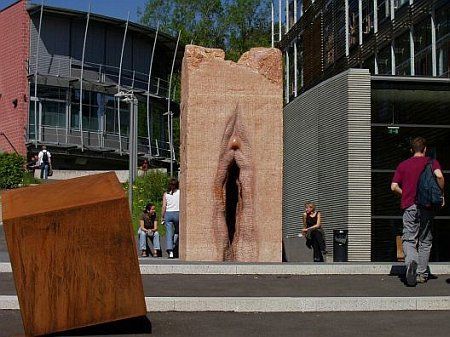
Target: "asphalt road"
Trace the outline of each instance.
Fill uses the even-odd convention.
[[[150,323],[143,327],[141,323],[127,328],[105,327],[101,330],[92,329],[70,334],[63,334],[67,336],[109,336],[127,336],[164,336],[176,337],[180,336],[213,337],[243,336],[247,337],[284,336],[323,337],[381,337],[385,336],[406,337],[421,337],[425,336],[442,337],[448,337],[450,333],[450,311],[437,311],[433,312],[388,312],[334,313],[223,313],[216,312],[204,313],[148,313]],[[0,311],[0,336],[23,336],[23,330],[19,311]]]
[[[414,288],[406,287],[399,276],[368,275],[325,275],[295,276],[287,275],[283,276],[275,275],[172,275],[142,275],[145,296],[160,297],[253,297],[344,297],[373,296],[379,297],[406,296],[450,296],[450,275],[439,275],[437,279],[431,280],[425,284],[421,284]],[[12,273],[0,273],[0,295],[16,295]]]

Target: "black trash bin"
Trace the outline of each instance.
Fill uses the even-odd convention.
[[[333,230],[333,261],[336,262],[347,262],[348,260],[348,230]]]

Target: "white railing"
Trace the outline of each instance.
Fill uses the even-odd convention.
[[[121,140],[123,152],[128,154],[129,142],[129,137],[121,135],[119,140],[119,135],[115,133],[96,131],[83,130],[84,147],[99,148],[97,149],[118,151],[120,142]],[[72,129],[68,130],[64,127],[48,125],[42,125],[41,129],[41,142],[51,144],[71,146],[81,146],[80,131],[79,129]],[[150,148],[149,145],[148,138],[144,137],[138,137],[138,152],[142,154],[149,154],[153,157],[157,157],[169,159],[170,157],[170,147],[169,142],[153,139]],[[29,137],[28,141],[35,141],[35,137]],[[175,160],[175,151],[172,151],[172,159]]]

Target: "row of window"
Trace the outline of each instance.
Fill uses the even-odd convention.
[[[450,77],[449,71],[450,67],[450,3],[438,9],[433,20],[431,15],[401,35],[393,39],[392,43],[380,48],[370,57],[365,60],[360,66],[369,69],[371,74],[413,76],[434,76],[434,70],[437,77]],[[345,27],[343,17],[335,14],[323,17],[322,24],[322,63],[324,71],[345,55],[345,44],[339,43],[344,40],[345,31],[336,31],[336,27]],[[303,85],[304,67],[310,67],[312,60],[308,60],[304,55],[305,43],[311,43],[311,41],[306,41],[304,36],[299,36],[288,49],[289,69],[287,76],[289,80],[289,95],[295,95]],[[436,44],[435,64],[433,66],[433,51],[432,44],[434,32]],[[379,6],[385,6],[387,2],[379,1]],[[366,32],[371,33],[372,28]],[[431,29],[434,24],[435,30]],[[371,1],[364,2],[371,3]]]
[[[31,100],[29,111],[29,139],[35,139],[35,125],[39,124],[39,110],[41,113],[42,125],[52,127],[73,129],[78,130],[80,127],[80,90],[71,88],[55,87],[40,85],[37,90],[39,101]],[[83,91],[82,104],[82,120],[83,130],[96,132],[119,133],[118,101],[113,96],[108,94],[90,91]],[[157,123],[152,123],[151,131],[159,135],[164,129],[163,124],[165,120],[159,107],[151,104],[151,119]],[[120,101],[120,133],[127,136],[129,129],[129,104]],[[139,102],[139,126],[138,128],[140,136],[147,136],[146,115],[146,107],[144,102]],[[31,93],[34,97],[34,88],[31,84]],[[35,107],[38,112],[35,116]],[[67,116],[71,117],[68,121]]]

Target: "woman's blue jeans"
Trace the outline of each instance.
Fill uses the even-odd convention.
[[[168,252],[173,250],[174,245],[176,245],[178,240],[179,234],[179,212],[177,211],[169,211],[165,213],[166,240],[167,246],[166,250],[167,248]]]

